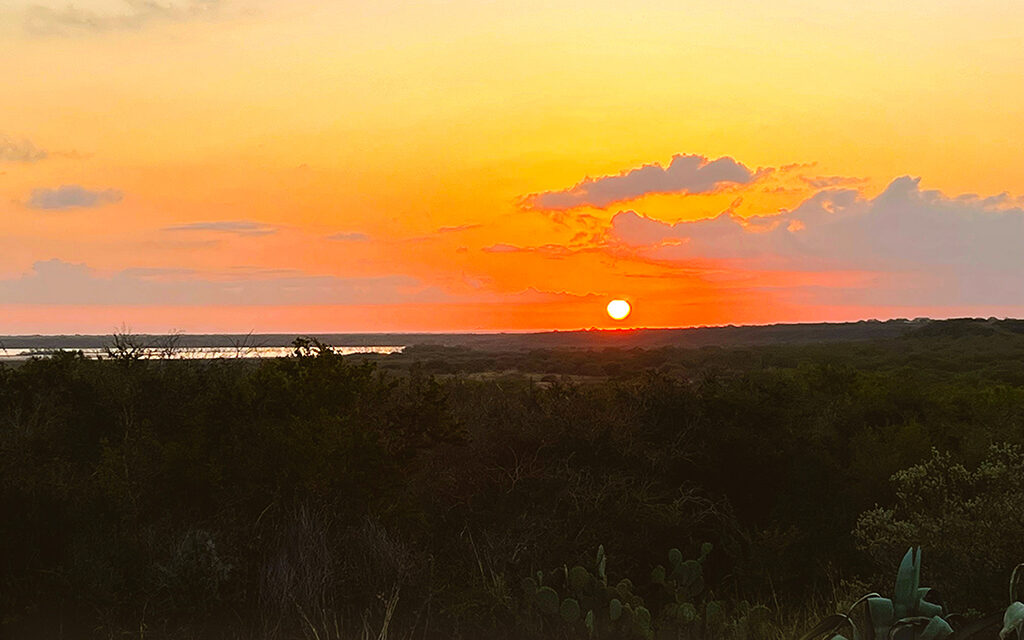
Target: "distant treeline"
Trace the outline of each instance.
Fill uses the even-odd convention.
[[[317,340],[299,340],[292,358],[251,362],[140,361],[127,352],[99,362],[69,352],[0,369],[0,636],[15,638],[96,637],[205,638],[584,638],[590,634],[573,610],[548,613],[537,593],[544,584],[563,594],[600,574],[594,550],[606,550],[608,584],[633,598],[629,628],[619,623],[603,637],[781,637],[836,605],[835,599],[871,589],[889,591],[894,565],[909,544],[925,545],[925,583],[940,588],[952,608],[986,610],[1004,604],[1006,574],[1023,557],[1024,511],[1024,336],[1014,324],[967,321],[931,324],[878,341],[733,348],[574,351],[549,349],[499,354],[426,347],[377,361],[338,355]],[[651,568],[701,557],[700,581],[688,567],[684,609]],[[598,585],[595,598],[613,595]]]
[[[557,331],[534,333],[394,333],[316,334],[316,338],[324,344],[342,346],[394,346],[425,345],[469,348],[488,351],[500,350],[569,349],[685,347],[758,345],[871,340],[897,337],[936,322],[942,324],[961,322],[1005,328],[1024,322],[975,319],[956,321],[932,321],[923,318],[912,320],[864,321],[845,323],[820,323],[706,327],[679,329],[595,330]],[[194,334],[176,333],[164,335],[136,335],[141,342],[152,345],[172,344],[183,347],[289,346],[295,334]],[[0,337],[0,348],[102,348],[110,345],[111,335],[19,335]]]

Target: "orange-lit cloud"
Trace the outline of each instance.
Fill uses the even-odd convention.
[[[614,203],[636,199],[651,194],[695,194],[712,192],[731,185],[746,185],[755,179],[755,173],[743,165],[728,157],[711,160],[701,155],[674,155],[668,166],[650,164],[615,175],[585,179],[569,189],[532,194],[525,199],[526,206],[537,209],[562,210],[585,206],[603,208]]]
[[[987,198],[972,196],[949,197],[937,191],[919,189],[920,179],[904,177],[892,181],[881,194],[869,199],[852,189],[829,189],[818,192],[791,211],[744,218],[729,212],[708,219],[667,224],[630,211],[617,213],[612,220],[612,236],[632,246],[649,248],[663,259],[717,258],[735,260],[749,268],[785,267],[791,269],[818,270],[855,267],[882,270],[909,270],[927,272],[944,266],[977,272],[1019,271],[1024,277],[1024,261],[1020,260],[1019,241],[1024,235],[1024,209],[1006,195]]]

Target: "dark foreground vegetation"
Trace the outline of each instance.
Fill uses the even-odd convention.
[[[500,355],[440,347],[412,349],[396,360],[343,358],[315,341],[298,341],[294,358],[253,362],[140,361],[125,350],[99,362],[68,352],[0,369],[0,636],[14,638],[585,638],[776,638],[804,630],[818,617],[870,590],[888,592],[896,564],[911,543],[924,546],[924,582],[941,590],[951,609],[985,611],[1005,606],[1006,577],[1024,557],[1024,339],[1014,323],[960,321],[926,324],[900,337],[866,342],[688,350],[531,351]]]

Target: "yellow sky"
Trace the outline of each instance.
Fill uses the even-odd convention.
[[[950,203],[963,194],[1024,194],[1024,6],[1014,0],[903,2],[484,2],[292,2],[220,0],[199,13],[197,0],[166,0],[155,14],[118,0],[79,0],[71,14],[63,0],[13,1],[0,14],[0,332],[27,331],[46,320],[50,330],[105,331],[125,320],[148,330],[304,330],[445,329],[523,329],[613,326],[602,312],[609,295],[635,298],[634,324],[666,325],[850,318],[885,315],[981,313],[1022,304],[1003,289],[989,296],[939,296],[910,304],[876,303],[864,295],[822,297],[787,287],[821,268],[790,260],[782,271],[731,263],[726,283],[716,253],[682,260],[653,259],[657,247],[623,248],[610,227],[614,214],[627,209],[666,223],[714,217],[729,208],[742,218],[796,208],[823,187],[815,179],[837,176],[867,203],[900,176],[912,174]],[[675,190],[561,212],[530,210],[522,198],[656,163],[666,167],[676,153],[733,158],[758,176],[748,184],[721,183],[706,194]],[[285,277],[297,293],[272,313],[251,314],[242,297],[220,304],[207,293],[188,300],[188,286]],[[379,299],[346,288],[363,278],[413,278],[429,302],[412,298],[406,288]],[[40,206],[32,193],[66,186],[119,194],[94,203],[70,193],[69,206]],[[149,284],[155,269],[182,286],[178,304],[156,306]],[[93,303],[70,305],[59,294],[72,277],[86,278],[97,286]],[[842,288],[870,288],[897,271],[847,262],[842,269],[866,274]],[[34,264],[54,259],[67,263],[69,274],[33,282]],[[920,260],[897,270],[903,274],[932,269]],[[437,310],[417,326],[412,308]],[[825,273],[813,287],[840,287]],[[339,298],[318,304],[325,285]],[[991,206],[1019,211],[1013,199]]]

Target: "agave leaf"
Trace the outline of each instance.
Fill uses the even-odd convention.
[[[1003,620],[1003,627],[1000,633],[1000,640],[1006,640],[1012,632],[1016,631],[1018,639],[1022,637],[1022,630],[1024,630],[1024,604],[1018,601],[1010,605],[1006,611]]]
[[[951,635],[953,631],[949,624],[942,618],[938,616],[934,616],[916,638],[919,640],[941,640]]]
[[[920,585],[920,548],[910,548],[904,556],[898,569],[893,598],[894,611],[896,618],[901,618],[916,614],[915,609],[917,592]]]

